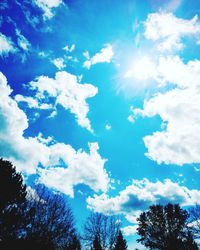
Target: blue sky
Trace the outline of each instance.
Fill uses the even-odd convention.
[[[0,156],[12,161],[23,174],[28,185],[39,182],[68,195],[80,229],[90,211],[119,215],[122,221],[122,229],[132,249],[136,244],[136,216],[153,204],[158,203],[177,202],[184,206],[192,205],[200,201],[199,179],[200,175],[200,131],[199,127],[200,117],[200,58],[199,54],[200,38],[200,23],[199,19],[200,3],[195,0],[175,0],[167,1],[155,0],[95,1],[34,0],[18,1],[1,1],[0,36],[0,107]]]

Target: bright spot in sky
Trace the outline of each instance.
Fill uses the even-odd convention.
[[[144,56],[139,59],[134,60],[133,64],[131,66],[127,72],[125,73],[124,77],[127,78],[131,78],[133,77],[139,80],[145,81],[146,80],[151,78],[151,79],[156,77],[156,67],[154,63],[152,61],[148,56]]]

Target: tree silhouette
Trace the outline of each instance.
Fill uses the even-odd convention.
[[[57,193],[51,191],[43,185],[36,185],[35,189],[27,188],[23,183],[23,179],[21,174],[16,172],[15,167],[8,161],[0,159],[0,249],[51,249],[80,250],[81,248],[80,241],[74,225],[74,220],[71,208],[70,208],[64,195]]]
[[[102,250],[101,244],[98,236],[96,234],[93,242],[93,246],[92,250]]]
[[[141,237],[137,241],[142,243],[146,247],[150,249],[167,250],[194,250],[198,249],[196,244],[193,239],[193,236],[187,227],[187,220],[189,215],[186,210],[181,209],[178,204],[173,205],[168,203],[166,206],[159,205],[155,205],[150,207],[149,211],[143,212],[137,220],[138,220],[139,225],[137,229],[138,233]]]
[[[99,213],[91,213],[90,215],[85,222],[83,239],[85,243],[86,246],[92,246],[95,239],[95,237],[97,237],[99,242],[100,242],[102,249],[113,249],[117,237],[119,232],[120,226],[119,219],[115,216],[107,216],[103,214]]]
[[[115,245],[114,250],[127,250],[128,249],[126,240],[124,238],[122,234],[121,230],[120,230],[116,240],[116,244]]]
[[[43,185],[37,185],[35,188],[36,191],[29,195],[29,208],[33,210],[33,215],[29,225],[26,230],[27,234],[26,238],[29,239],[43,242],[52,243],[56,249],[67,249],[80,250],[80,243],[75,229],[73,216],[72,211],[67,202],[64,196],[58,193],[54,193],[47,188]]]
[[[26,185],[23,184],[23,179],[21,174],[17,173],[15,168],[12,163],[1,158],[0,161],[0,242],[9,239],[17,239],[24,225],[25,221],[22,217],[24,208],[23,205],[26,200]]]

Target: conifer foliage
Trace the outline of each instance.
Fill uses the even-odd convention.
[[[120,230],[116,240],[116,244],[115,245],[114,250],[127,250],[128,249],[126,240],[125,240],[121,231],[122,230]]]
[[[103,250],[101,246],[100,240],[98,236],[96,234],[93,242],[93,246],[92,250]]]
[[[23,183],[23,179],[21,174],[17,173],[15,168],[11,162],[0,159],[0,241],[4,240],[8,238],[17,238],[22,226],[22,221],[24,222],[22,218],[23,216],[23,206],[26,200],[26,187]]]

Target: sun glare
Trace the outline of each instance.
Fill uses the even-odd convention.
[[[156,74],[156,67],[152,60],[147,56],[144,56],[138,59],[135,59],[133,63],[129,69],[125,74],[125,78],[135,78],[142,81],[145,81],[149,79],[155,78]]]

